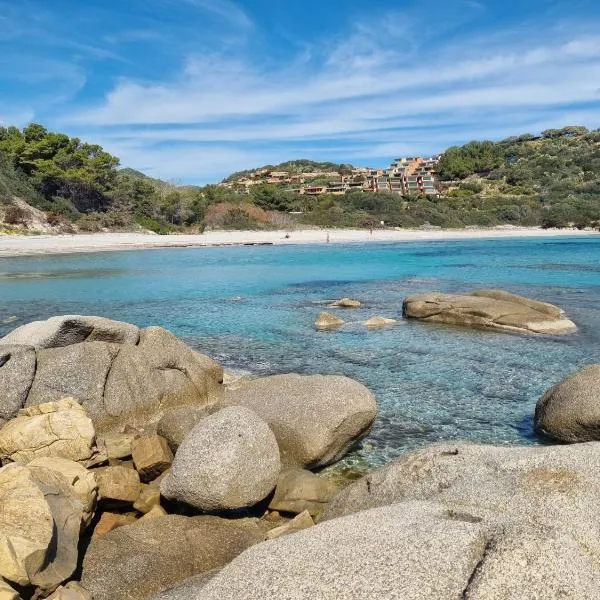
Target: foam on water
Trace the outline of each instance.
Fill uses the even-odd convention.
[[[368,439],[346,462],[379,464],[411,448],[439,440],[462,439],[500,443],[538,443],[530,428],[535,401],[544,390],[583,364],[600,360],[600,240],[590,237],[388,244],[155,250],[46,257],[0,259],[0,335],[25,322],[66,313],[97,314],[142,325],[161,324],[230,368],[264,374],[286,372],[346,374],[363,382],[377,395],[380,415]],[[401,300],[408,294],[437,290],[450,292],[493,286],[561,305],[579,326],[579,332],[565,337],[520,336],[404,321],[386,330],[366,331],[359,323],[374,314],[401,319]],[[348,325],[335,332],[315,332],[311,323],[327,301],[344,296],[357,297],[364,303],[360,309],[340,312]],[[13,315],[19,319],[4,324]]]

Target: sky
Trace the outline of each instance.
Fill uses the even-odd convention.
[[[104,146],[127,166],[176,183],[214,183],[233,171],[302,158],[380,167],[403,155],[430,155],[474,139],[494,139],[572,124],[600,127],[600,2],[596,0],[284,0],[0,0],[0,124],[24,125],[32,121]]]

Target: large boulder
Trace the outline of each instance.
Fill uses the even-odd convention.
[[[186,437],[176,452],[171,471],[162,482],[160,488],[162,495],[169,499],[180,501],[206,512],[225,511],[250,507],[262,500],[274,489],[281,466],[278,446],[275,437],[267,424],[249,409],[238,406],[225,408],[199,422]]]
[[[254,522],[244,521],[230,521],[210,516],[189,517],[169,515],[145,522],[139,522],[116,529],[92,541],[83,561],[82,586],[91,592],[94,600],[142,600],[182,582],[188,578],[223,566],[248,547],[263,540],[265,536]]]
[[[249,381],[232,390],[227,391],[226,402],[231,405],[240,405],[251,409],[267,422],[275,434],[280,448],[283,463],[288,466],[297,466],[310,469],[322,467],[337,461],[347,452],[356,441],[368,432],[376,416],[376,405],[374,397],[362,384],[343,376],[325,376],[319,375],[307,376],[288,374],[261,378]]]
[[[59,401],[30,407],[19,411],[19,416],[7,422],[0,432],[0,454],[18,462],[27,463],[38,457],[49,457],[64,458],[85,463],[91,458],[94,451],[95,432],[93,424],[79,404],[72,399],[66,398]]]
[[[0,407],[0,426],[2,425],[1,421],[6,421],[14,417],[25,403],[34,379],[36,368],[36,355],[34,349],[30,347],[5,344],[0,346],[0,388],[1,392]]]
[[[429,322],[478,327],[521,332],[528,332],[544,334],[559,334],[573,332],[576,328],[575,324],[564,316],[559,308],[550,304],[536,301],[500,290],[483,290],[472,293],[460,295],[437,293],[430,293],[406,298],[403,303],[403,312],[404,316]]]
[[[218,403],[222,394],[222,369],[217,363],[189,347],[167,331],[156,326],[140,330],[136,326],[98,317],[66,316],[28,324],[15,330],[0,340],[0,422],[13,418],[20,408],[55,401],[67,396],[75,397],[83,406],[100,433],[122,431],[126,426],[139,427],[154,426],[166,410],[181,406],[204,406]]]
[[[175,452],[186,436],[195,426],[199,421],[215,411],[213,407],[201,406],[202,407],[188,406],[168,410],[164,413],[157,425],[157,434],[166,439],[173,452]]]
[[[0,340],[0,344],[12,344],[30,346],[37,349],[63,347],[86,341],[97,341],[133,345],[137,344],[139,339],[139,330],[137,326],[96,316],[66,315],[49,318],[44,321],[35,321],[19,327]]]
[[[369,474],[339,493],[325,511],[325,520],[356,513],[357,518],[367,509],[393,504],[402,508],[403,502],[434,501],[445,506],[456,519],[484,523],[489,530],[487,549],[481,563],[470,584],[468,598],[478,600],[501,598],[545,598],[549,597],[592,598],[600,581],[600,565],[593,557],[600,554],[600,523],[596,517],[600,485],[600,444],[581,444],[573,446],[533,447],[498,447],[459,443],[437,445],[408,454]]]
[[[426,503],[407,503],[376,509],[332,521],[255,546],[242,554],[191,595],[170,596],[169,600],[224,600],[245,600],[252,598],[263,600],[297,599],[352,600],[386,600],[392,598],[407,600],[433,600],[471,598],[464,593],[485,552],[488,538],[486,528],[480,523],[453,518],[444,507]]]
[[[22,586],[35,586],[44,590],[51,590],[72,575],[77,565],[79,537],[83,520],[83,506],[71,487],[59,473],[41,467],[31,468],[15,463],[0,469],[0,577]]]
[[[586,366],[577,372],[551,388],[538,400],[535,412],[534,425],[537,432],[551,438],[568,443],[600,440],[600,364]]]

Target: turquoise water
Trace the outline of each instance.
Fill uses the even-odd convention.
[[[160,324],[228,367],[263,375],[283,372],[340,373],[360,380],[376,394],[380,413],[373,432],[347,461],[379,464],[406,450],[438,440],[463,439],[500,443],[536,443],[531,420],[536,399],[551,385],[587,362],[600,362],[600,241],[599,237],[478,241],[156,250],[40,257],[0,259],[0,335],[27,321],[66,313],[97,314],[142,325]],[[494,286],[558,304],[580,325],[578,333],[564,337],[537,337],[480,331],[404,321],[384,331],[366,331],[358,324],[373,314],[401,318],[402,299],[405,295],[435,290],[452,292]],[[311,325],[327,301],[345,296],[357,297],[366,304],[362,309],[342,313],[349,324],[336,332],[316,332]],[[9,324],[3,322],[14,315],[17,319]]]

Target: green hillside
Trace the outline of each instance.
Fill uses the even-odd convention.
[[[23,221],[18,202],[23,200],[46,213],[49,223],[89,231],[147,228],[162,233],[173,231],[199,231],[206,227],[229,228],[290,228],[297,225],[317,225],[329,227],[373,227],[383,220],[387,226],[418,227],[427,224],[444,227],[485,226],[504,224],[552,227],[597,227],[600,220],[600,130],[591,131],[577,126],[545,131],[539,136],[527,134],[498,142],[478,141],[447,149],[438,165],[436,174],[442,193],[441,197],[411,197],[355,190],[342,195],[302,196],[289,190],[289,185],[264,183],[244,189],[239,186],[175,186],[128,168],[120,168],[119,160],[98,146],[32,124],[21,130],[14,127],[0,128],[0,218],[6,223]],[[352,166],[333,163],[296,160],[262,168],[296,174],[308,172],[350,173]],[[252,174],[256,169],[231,174],[225,181],[230,183]]]

